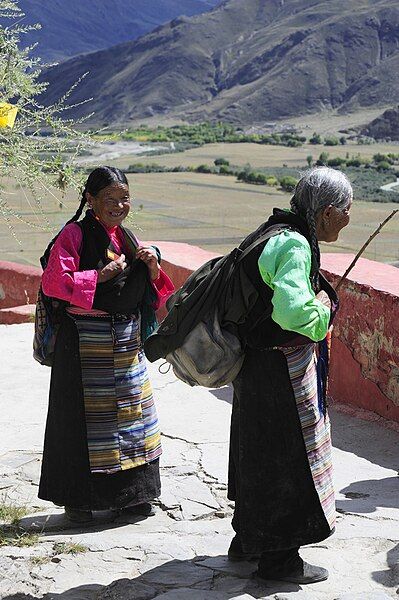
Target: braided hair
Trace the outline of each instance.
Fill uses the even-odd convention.
[[[114,167],[107,166],[103,166],[95,169],[91,172],[82,191],[80,203],[76,212],[65,224],[63,228],[71,223],[78,221],[83,212],[87,199],[87,193],[89,193],[93,196],[96,196],[103,189],[114,183],[121,183],[128,186],[128,181],[125,174],[120,170]],[[51,240],[49,244],[40,260],[43,270],[47,265],[48,259],[52,248],[62,230]]]
[[[344,209],[349,206],[353,196],[353,192],[352,187],[346,175],[340,171],[327,167],[316,167],[306,172],[304,176],[300,179],[295,189],[294,194],[291,200],[291,210],[296,214],[304,219],[308,225],[312,258],[311,277],[313,287],[318,287],[318,273],[320,265],[320,252],[316,232],[316,223],[319,213],[328,206],[332,205],[339,209]]]

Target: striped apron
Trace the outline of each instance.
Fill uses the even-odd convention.
[[[104,473],[109,474],[139,466],[157,459],[162,453],[159,426],[150,383],[148,376],[144,354],[140,346],[140,319],[127,317],[72,315],[78,331],[86,425],[90,469],[92,473]]]
[[[295,398],[313,481],[320,500],[321,505],[327,521],[332,530],[335,524],[335,505],[333,481],[332,454],[329,417],[324,412],[318,398],[316,345],[312,344],[290,348],[279,347],[286,359],[290,378]]]

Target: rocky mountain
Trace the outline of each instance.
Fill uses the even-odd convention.
[[[42,29],[23,37],[27,43],[38,42],[38,47],[34,52],[46,62],[58,62],[79,54],[100,50],[129,40],[133,40],[180,15],[194,15],[213,8],[221,0],[67,0],[20,0],[19,5],[25,14],[24,22],[32,24],[37,22],[42,25]]]
[[[244,124],[317,112],[326,109],[349,111],[361,107],[394,105],[399,97],[399,6],[396,0],[254,0],[225,0],[220,6],[201,16],[178,18],[135,41],[73,59],[46,72],[45,78],[50,84],[45,101],[55,101],[84,71],[90,73],[73,96],[74,101],[94,97],[89,108],[95,112],[94,121],[119,124],[156,115],[192,120],[221,119]],[[87,113],[88,106],[74,110],[75,116]]]
[[[385,140],[392,140],[399,141],[399,105],[398,107],[386,110],[384,113],[362,128],[361,134],[372,137],[378,140],[384,139]]]

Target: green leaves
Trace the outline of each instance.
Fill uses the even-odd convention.
[[[76,156],[91,142],[90,137],[80,128],[85,119],[74,121],[68,118],[66,113],[73,105],[68,105],[69,97],[82,78],[77,81],[66,94],[51,106],[43,106],[40,101],[40,96],[47,87],[46,83],[39,80],[43,66],[40,59],[30,57],[33,46],[23,48],[23,35],[33,29],[38,29],[40,25],[27,26],[23,24],[23,15],[16,0],[0,0],[0,103],[16,106],[18,110],[13,127],[0,127],[0,182],[6,180],[15,180],[29,205],[34,205],[44,229],[48,227],[47,220],[44,215],[47,204],[55,199],[57,204],[67,187],[80,188],[83,174],[75,166]],[[4,188],[0,193],[1,216],[11,222],[10,217],[18,218],[9,202]]]

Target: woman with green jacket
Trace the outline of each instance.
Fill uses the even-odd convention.
[[[235,501],[233,527],[236,533],[229,550],[230,560],[259,559],[258,575],[262,578],[306,584],[324,580],[329,576],[327,570],[307,563],[299,556],[299,548],[304,545],[319,542],[332,534],[335,524],[335,509],[332,476],[330,425],[326,407],[326,384],[328,353],[326,338],[338,304],[335,292],[320,273],[319,242],[335,242],[342,228],[348,224],[353,192],[350,184],[344,173],[325,167],[309,170],[297,185],[288,211],[275,209],[273,216],[245,241],[248,245],[269,230],[277,231],[259,250],[254,260],[248,261],[244,268],[259,294],[259,300],[240,331],[246,345],[246,355],[242,370],[234,382],[234,395],[231,431],[228,497]],[[259,321],[262,311],[272,316]]]

